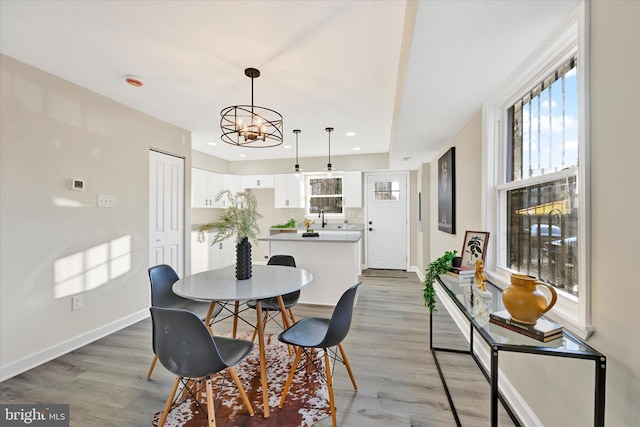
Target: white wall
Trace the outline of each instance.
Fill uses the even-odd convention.
[[[606,425],[614,427],[636,426],[640,417],[640,322],[637,315],[640,302],[640,289],[638,278],[628,269],[617,266],[636,266],[640,228],[637,221],[640,208],[640,181],[637,170],[640,163],[640,146],[637,127],[640,116],[640,1],[592,1],[591,6],[591,110],[590,117],[591,139],[591,206],[587,207],[591,216],[591,266],[593,325],[596,331],[588,343],[607,356]],[[501,356],[500,364],[543,426],[579,426],[592,425],[594,363],[523,355]],[[482,173],[480,169],[481,129],[479,112],[451,143],[456,149],[457,235],[453,236],[438,231],[436,218],[437,192],[436,180],[437,158],[431,162],[431,232],[430,258],[435,259],[446,250],[461,247],[465,230],[482,229],[481,209],[476,209],[479,199]]]
[[[186,157],[185,167],[190,168],[190,136],[188,132],[155,119],[5,56],[1,56],[0,186],[0,378],[3,379],[147,316],[149,303],[148,258],[149,148],[154,148]],[[96,208],[96,198],[99,193],[116,195],[116,207],[112,209]],[[84,309],[71,311],[71,294],[82,290]],[[82,192],[68,190],[68,180],[72,178],[85,179],[86,189]],[[78,267],[71,277],[63,277],[57,267],[64,263]],[[125,254],[117,260],[110,257],[118,241]],[[185,203],[190,204],[190,192],[185,192]],[[190,180],[187,174],[184,187],[190,188]],[[185,223],[190,223],[190,215],[187,209]]]

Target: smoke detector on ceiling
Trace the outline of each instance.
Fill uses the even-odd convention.
[[[126,83],[135,87],[141,87],[145,84],[144,83],[141,77],[133,75],[127,75],[125,79]]]

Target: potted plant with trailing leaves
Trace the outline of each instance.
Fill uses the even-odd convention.
[[[205,241],[205,232],[215,231],[215,236],[211,244],[215,244],[235,236],[236,246],[236,279],[241,280],[250,279],[252,274],[251,265],[251,240],[256,244],[259,231],[258,221],[262,218],[257,209],[257,201],[254,195],[248,192],[239,192],[234,194],[227,190],[222,190],[215,197],[216,202],[226,196],[229,205],[218,220],[204,225],[199,228],[197,239],[200,243]]]
[[[425,286],[423,295],[425,300],[425,304],[428,308],[431,315],[437,311],[435,307],[436,302],[435,297],[435,289],[433,285],[437,276],[445,273],[451,269],[453,259],[456,258],[457,250],[447,251],[440,257],[430,263],[426,270],[425,275],[424,284]]]

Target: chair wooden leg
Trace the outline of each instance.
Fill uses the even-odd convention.
[[[296,322],[296,320],[293,312],[291,308],[288,309],[289,317],[291,318],[292,322],[292,324],[295,324]]]
[[[287,379],[282,393],[281,399],[278,406],[282,408],[289,390],[291,384],[295,374],[296,369],[298,365],[302,355],[302,348],[298,347],[296,350],[296,355]]]
[[[345,352],[341,343],[338,346],[340,352],[345,365],[355,391],[357,391],[357,385],[351,368]]]
[[[251,416],[254,416],[254,411],[246,393],[244,388],[241,383],[238,376],[233,367],[228,367],[228,371],[238,390],[243,401]]]
[[[283,323],[283,329],[287,329],[290,327],[289,320],[287,316],[287,310],[285,307],[284,302],[282,296],[278,296],[277,299],[281,314]]]
[[[329,401],[331,412],[333,427],[337,427],[336,411],[334,397],[333,385],[331,372],[330,361],[327,349],[324,349],[325,375],[326,373],[328,391],[329,395]]]
[[[208,418],[208,423],[209,427],[216,427],[215,410],[214,403],[212,386],[210,377],[207,377],[205,381],[206,381],[207,406]]]
[[[158,424],[158,427],[163,427],[165,423],[171,408],[177,389],[180,383],[181,377],[177,376],[169,396],[166,403],[161,417]]]
[[[212,325],[212,320],[214,310],[216,305],[216,301],[212,301],[208,310],[205,320],[205,324],[209,330],[212,336],[214,333]]]
[[[154,355],[154,357],[151,363],[151,365],[148,371],[147,378],[148,379],[150,379],[158,359],[157,355]]]

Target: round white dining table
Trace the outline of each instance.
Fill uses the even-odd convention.
[[[245,301],[257,299],[262,299],[279,296],[299,290],[311,283],[313,279],[312,273],[303,269],[294,267],[273,265],[252,265],[252,278],[238,281],[235,277],[235,266],[224,267],[224,268],[206,271],[191,275],[178,280],[173,286],[174,293],[185,298],[210,301]]]
[[[252,278],[244,280],[237,280],[235,276],[235,266],[224,267],[224,268],[206,271],[187,276],[175,282],[172,289],[175,294],[185,298],[204,301],[211,301],[211,306],[205,323],[209,325],[216,302],[236,301],[236,317],[238,313],[237,306],[240,301],[256,300],[257,329],[260,357],[261,383],[263,390],[268,390],[264,337],[264,328],[260,300],[273,297],[277,297],[282,313],[286,312],[281,295],[297,291],[310,284],[313,279],[313,274],[306,270],[295,267],[272,265],[252,265]],[[269,392],[263,393],[264,418],[269,417]],[[285,321],[285,328],[289,323]]]

